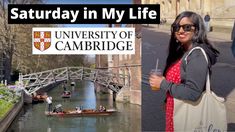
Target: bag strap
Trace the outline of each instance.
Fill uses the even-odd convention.
[[[185,58],[186,64],[188,63],[187,59],[188,57],[193,51],[198,49],[201,50],[205,58],[207,63],[208,63],[208,59],[206,54],[203,48],[199,47],[194,47],[194,48],[190,50],[188,54],[187,54]],[[209,72],[207,74],[206,88],[206,92],[210,92],[211,91],[210,87],[210,83]]]

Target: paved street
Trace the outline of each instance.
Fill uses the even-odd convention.
[[[165,118],[164,114],[163,107],[164,96],[162,92],[155,92],[151,91],[147,81],[148,74],[150,70],[155,68],[157,58],[159,58],[159,68],[164,69],[164,67],[167,55],[167,46],[168,48],[170,30],[166,27],[148,26],[150,27],[143,27],[142,30],[142,72],[143,76],[142,80],[142,131],[164,131],[165,125]],[[217,33],[213,32],[208,34],[209,38],[215,45],[220,52],[220,56],[218,57],[218,61],[212,69],[213,75],[212,73],[211,82],[213,91],[221,96],[226,97],[227,101],[228,119],[229,124],[228,125],[228,131],[235,131],[235,90],[233,91],[235,87],[235,58],[233,58],[230,47],[231,47],[230,33]]]

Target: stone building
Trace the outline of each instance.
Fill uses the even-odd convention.
[[[211,25],[213,28],[213,30],[220,31],[231,32],[231,31],[235,17],[234,13],[235,11],[235,0],[142,0],[143,5],[144,4],[160,4],[161,15],[160,16],[161,18],[165,18],[167,19],[167,23],[171,24],[174,19],[175,19],[176,15],[182,12],[183,11],[188,10],[196,12],[202,16],[203,18],[208,12],[211,17]]]
[[[114,70],[115,72],[120,74],[129,75],[130,77],[130,79],[128,80],[130,84],[129,85],[127,88],[122,90],[117,97],[117,100],[122,101],[127,101],[133,104],[136,104],[141,105],[141,44],[142,41],[141,36],[141,26],[140,24],[136,24],[120,25],[116,24],[115,27],[119,27],[123,26],[130,27],[134,27],[135,29],[136,34],[135,41],[135,54],[131,55],[112,55],[108,57],[108,62],[109,66],[118,67],[115,69],[114,67]],[[133,4],[141,4],[141,0],[133,0]]]
[[[106,58],[107,57],[107,62],[105,60],[102,62],[101,60],[99,64],[102,66],[102,65],[105,65],[105,63],[108,63],[108,70],[111,70],[113,72],[118,74],[129,75],[130,77],[128,80],[124,80],[129,82],[129,86],[124,88],[118,93],[117,98],[116,97],[117,101],[129,102],[133,104],[141,105],[141,25],[139,24],[120,25],[120,24],[109,25],[109,27],[121,27],[125,26],[125,27],[134,27],[136,32],[136,38],[135,38],[135,54],[132,55],[108,55],[108,56],[103,56],[101,58]],[[133,2],[134,4],[141,4],[141,0],[133,0]],[[99,59],[99,55],[96,55],[96,64],[98,68],[98,59]],[[104,64],[100,64],[100,63],[104,63]]]
[[[126,78],[125,82],[129,83],[128,87],[124,87],[118,94],[116,99],[118,100],[116,101],[129,102],[135,104],[141,105],[141,39],[140,35],[141,29],[141,25],[137,25],[131,24],[133,25],[126,25],[124,26],[130,27],[134,27],[137,35],[135,39],[135,54],[133,55],[96,55],[96,68],[100,68],[102,69],[107,68],[108,70],[113,72],[117,74],[127,75],[131,78]],[[120,27],[124,25],[122,25],[116,24],[112,26],[115,27]]]
[[[129,87],[127,87],[120,92],[117,96],[117,100],[120,101],[125,101],[129,102],[133,104],[137,104],[141,105],[141,37],[137,35],[141,35],[141,25],[137,25],[131,24],[133,25],[125,25],[128,27],[134,27],[135,29],[136,34],[135,43],[135,54],[131,55],[109,55],[108,57],[108,61],[109,67],[113,67],[112,70],[114,72],[119,74],[128,75],[130,76],[130,79],[126,81],[130,82],[129,83]],[[115,25],[116,27],[121,25]]]
[[[96,68],[100,69],[98,68],[107,68],[108,66],[108,62],[107,55],[97,55],[95,56],[95,60]]]

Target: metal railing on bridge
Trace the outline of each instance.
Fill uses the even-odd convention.
[[[53,84],[62,82],[66,80],[88,80],[99,84],[108,88],[113,91],[117,93],[125,86],[129,86],[129,75],[117,74],[107,70],[101,70],[83,67],[64,67],[62,68],[54,69],[41,72],[34,73],[22,75],[21,73],[19,76],[19,83],[25,92],[29,95],[30,95],[40,89],[48,86]]]

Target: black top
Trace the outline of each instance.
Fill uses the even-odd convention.
[[[210,20],[210,16],[208,15],[207,14],[204,18],[205,23],[206,22],[209,22]]]

